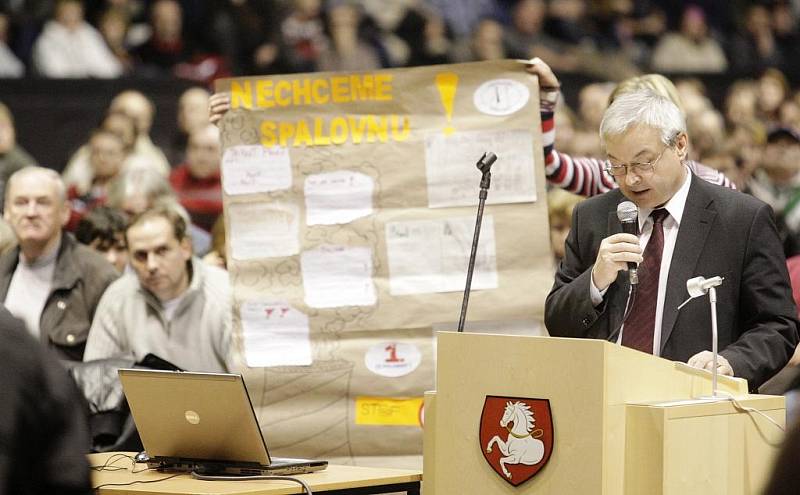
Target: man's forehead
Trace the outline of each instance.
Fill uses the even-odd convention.
[[[636,154],[640,152],[656,149],[662,144],[659,131],[649,126],[636,126],[628,129],[623,133],[606,137],[606,149],[609,154]]]
[[[57,196],[57,186],[54,180],[50,177],[44,174],[27,174],[22,176],[13,178],[9,186],[8,196],[12,198],[23,197],[35,197],[39,198],[48,197],[55,199]]]
[[[128,245],[131,250],[148,250],[167,245],[173,245],[177,242],[171,225],[164,217],[152,217],[144,220],[130,227],[127,232]]]

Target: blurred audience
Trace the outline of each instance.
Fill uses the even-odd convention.
[[[84,19],[83,1],[79,0],[56,0],[53,18],[46,23],[33,48],[33,64],[38,74],[49,78],[83,78],[87,77],[112,78],[122,74],[122,66],[109,49],[100,33]]]
[[[722,46],[712,35],[706,22],[706,16],[703,10],[694,4],[685,8],[679,32],[669,32],[662,37],[655,47],[652,58],[652,69],[659,72],[672,73],[676,72],[687,73],[718,73],[723,72],[727,69],[728,63]]]
[[[178,99],[178,106],[176,118],[177,127],[168,152],[169,163],[173,166],[184,161],[188,137],[193,131],[208,124],[208,115],[209,99],[210,93],[206,89],[199,87],[191,87],[183,92]]]
[[[222,189],[220,172],[221,148],[219,129],[214,125],[208,124],[190,133],[186,153],[186,161],[175,168],[170,175],[170,182],[179,202],[188,212],[194,224],[210,232],[215,221],[222,211]]]
[[[17,143],[16,134],[13,117],[9,108],[0,101],[0,197],[4,197],[5,185],[12,174],[23,167],[37,164],[36,160]]]
[[[125,230],[127,223],[125,216],[121,211],[105,206],[97,206],[81,218],[76,227],[75,236],[79,242],[90,247],[104,256],[107,261],[115,267],[120,274],[124,273],[128,261],[128,257],[125,236]]]

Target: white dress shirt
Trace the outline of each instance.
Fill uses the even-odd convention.
[[[663,221],[664,244],[660,269],[654,330],[653,347],[653,355],[659,356],[661,347],[661,334],[665,299],[668,277],[675,245],[691,182],[692,173],[686,167],[686,177],[680,188],[663,207],[670,213]],[[653,222],[650,216],[652,209],[646,208],[640,208],[638,214],[639,227],[641,233],[639,239],[643,252],[650,238],[653,228]],[[606,291],[599,291],[592,280],[590,287],[590,295],[595,306],[601,303]],[[624,329],[623,325],[616,342],[621,343]]]

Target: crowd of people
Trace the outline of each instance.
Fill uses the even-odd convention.
[[[800,65],[791,63],[800,47],[797,1],[742,2],[482,0],[329,1],[315,0],[222,0],[206,2],[167,0],[41,0],[5,3],[0,9],[0,78],[21,77],[73,78],[177,77],[198,82],[179,97],[175,137],[157,147],[151,136],[155,107],[145,93],[127,89],[113,97],[95,129],[61,163],[43,164],[18,144],[12,111],[0,102],[0,186],[4,221],[0,221],[0,299],[39,342],[53,349],[69,369],[94,414],[118,407],[86,377],[107,374],[123,363],[202,371],[228,371],[236,368],[231,333],[230,287],[227,277],[220,169],[221,137],[207,110],[222,99],[205,88],[221,76],[331,70],[360,70],[506,58],[533,60],[520,67],[538,78],[551,233],[555,258],[563,259],[574,210],[583,199],[616,189],[620,185],[597,130],[609,104],[625,95],[645,89],[671,101],[686,122],[686,142],[680,145],[680,159],[697,178],[756,197],[771,206],[798,303],[800,294],[800,202],[800,93],[792,90]],[[580,73],[600,81],[571,89],[579,95],[572,108],[564,101],[561,74]],[[735,75],[720,106],[711,95],[720,91],[685,73]],[[119,431],[108,441],[71,423],[53,426],[74,433],[97,449],[115,445]],[[48,390],[60,381],[45,367],[37,378]],[[747,375],[756,386],[769,377],[763,369]],[[0,325],[16,328],[9,315],[0,312]],[[56,394],[53,403],[64,403],[70,398]]]
[[[6,2],[0,13],[0,77],[39,76],[53,78],[112,78],[130,75],[153,77],[169,75],[207,82],[219,76],[336,70],[363,70],[502,58],[530,58],[535,55],[548,60],[556,70],[589,73],[603,79],[624,78],[638,71],[754,74],[772,66],[796,78],[798,69],[792,63],[798,53],[798,3],[788,0],[745,2],[661,0],[395,0],[220,0],[204,2],[183,0],[38,0]]]

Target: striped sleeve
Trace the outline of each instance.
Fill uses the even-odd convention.
[[[573,193],[588,197],[606,192],[617,187],[612,177],[605,172],[606,161],[589,158],[574,158],[569,155],[556,151],[554,147],[555,141],[555,130],[554,113],[556,98],[541,98],[540,107],[542,140],[545,163],[546,176],[549,183]],[[558,93],[551,93],[557,97]]]
[[[687,161],[687,165],[694,175],[708,182],[732,189],[737,189],[734,183],[726,176],[721,172],[708,166],[702,164],[691,160]]]

